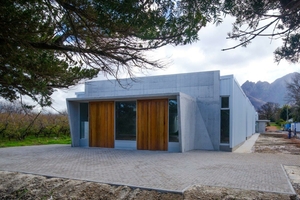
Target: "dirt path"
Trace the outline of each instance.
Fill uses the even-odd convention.
[[[278,131],[278,128],[275,126],[267,126],[266,128],[266,132],[274,132]]]
[[[261,134],[260,135],[256,142],[254,146],[254,152],[257,153],[274,153],[272,154],[279,153],[299,155],[300,155],[300,139],[298,138],[293,137],[289,140],[288,137],[287,133],[281,133],[269,132],[271,133]]]

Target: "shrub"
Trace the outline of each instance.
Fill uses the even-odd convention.
[[[0,114],[0,137],[4,138],[19,140],[24,140],[27,136],[31,135],[37,137],[43,136],[48,137],[54,136],[59,137],[62,135],[66,136],[70,136],[69,124],[67,115],[47,113],[47,114],[28,112],[16,112],[2,111]]]
[[[285,122],[283,119],[280,119],[276,121],[276,124],[281,127],[282,126],[286,123]]]

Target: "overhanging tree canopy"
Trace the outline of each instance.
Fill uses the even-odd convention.
[[[153,68],[161,67],[159,61],[147,59],[144,52],[170,44],[177,45],[182,45],[194,42],[198,39],[197,33],[206,23],[219,21],[219,12],[220,4],[218,0],[183,0],[179,1],[169,0],[61,0],[8,0],[2,2],[0,8],[0,96],[10,100],[15,100],[21,95],[27,95],[43,106],[52,104],[50,96],[56,88],[66,88],[77,83],[83,79],[91,79],[101,72],[117,77],[120,70],[132,75],[132,68]]]
[[[227,14],[234,16],[236,20],[233,26],[232,32],[229,34],[229,38],[241,41],[238,45],[224,50],[232,49],[241,46],[246,46],[255,38],[259,36],[269,37],[272,39],[276,39],[281,38],[283,41],[283,45],[275,50],[275,61],[280,62],[283,58],[293,63],[298,63],[300,56],[300,0],[225,0],[223,6],[223,11]]]
[[[246,46],[253,39],[258,36],[267,36],[273,38],[282,37],[284,44],[275,51],[275,59],[279,62],[282,58],[295,63],[299,62],[300,53],[300,35],[299,31],[300,21],[300,0],[205,0],[109,0],[14,0],[7,0],[0,3],[0,96],[12,101],[23,95],[27,95],[44,106],[52,104],[50,96],[56,88],[66,88],[77,83],[81,80],[94,78],[99,72],[117,77],[120,71],[125,71],[131,76],[133,69],[158,68],[163,66],[161,62],[147,58],[145,52],[167,45],[183,45],[197,41],[199,30],[209,22],[221,22],[220,16],[222,13],[236,17],[232,32],[228,38],[240,40],[240,44],[236,46]],[[271,28],[271,33],[265,32]]]

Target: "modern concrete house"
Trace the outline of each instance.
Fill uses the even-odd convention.
[[[219,71],[156,76],[136,78],[135,83],[130,79],[120,79],[121,86],[117,81],[90,81],[85,83],[85,92],[76,93],[77,97],[67,99],[67,104],[73,147],[97,147],[139,150],[158,150],[174,152],[185,152],[193,149],[230,151],[237,147],[255,132],[255,123],[257,119],[256,111],[233,76],[221,76]]]

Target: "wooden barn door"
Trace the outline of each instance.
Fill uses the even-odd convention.
[[[158,100],[139,100],[137,104],[137,150],[168,150],[168,99],[160,99]]]
[[[89,146],[92,147],[99,147],[114,148],[114,102],[110,101],[107,101],[103,102],[90,102],[89,105],[89,125],[90,129],[89,134]]]

